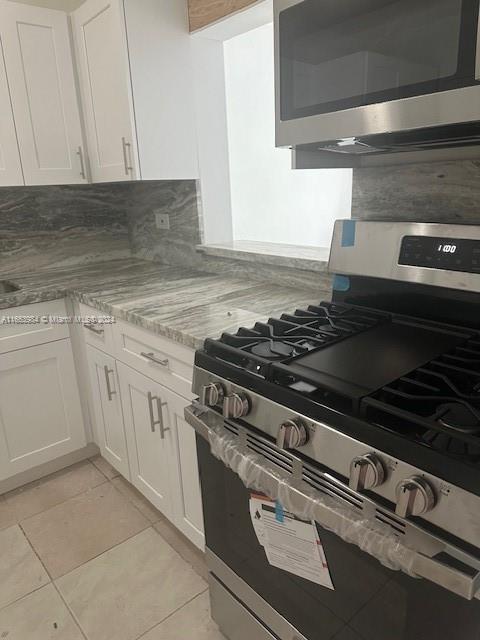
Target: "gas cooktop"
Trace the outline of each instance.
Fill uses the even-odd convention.
[[[315,415],[319,404],[356,416],[438,451],[469,463],[480,463],[480,333],[463,328],[346,304],[323,302],[255,325],[252,329],[240,328],[236,334],[224,333],[219,340],[207,339],[204,346],[204,353],[225,364],[240,370],[250,377],[250,385],[253,389],[258,378],[294,392],[304,399],[306,415]]]

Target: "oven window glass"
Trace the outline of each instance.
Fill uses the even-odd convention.
[[[287,120],[466,86],[475,84],[475,61],[479,0],[304,0],[279,13],[280,80],[281,110],[282,120]]]

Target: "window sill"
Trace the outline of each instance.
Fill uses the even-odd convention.
[[[327,272],[329,253],[329,248],[321,248],[251,241],[239,241],[226,244],[208,245],[197,245],[197,251],[212,256],[279,266],[309,271]]]

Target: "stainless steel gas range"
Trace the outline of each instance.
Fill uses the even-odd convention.
[[[196,429],[204,511],[213,616],[229,640],[278,638],[285,640],[478,640],[480,636],[480,448],[480,227],[453,225],[346,221],[336,223],[330,259],[333,282],[332,301],[318,303],[207,342],[196,355],[193,389],[199,399],[186,409],[186,419]],[[273,528],[282,529],[284,512],[292,521],[313,526],[329,573],[329,588],[294,568],[296,539],[286,551],[287,567],[275,563],[258,533],[250,505],[259,496],[271,505]]]

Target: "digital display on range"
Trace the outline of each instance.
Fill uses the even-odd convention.
[[[423,267],[436,269],[480,274],[480,240],[454,239],[423,236],[407,236],[403,238],[399,260],[400,265]]]

